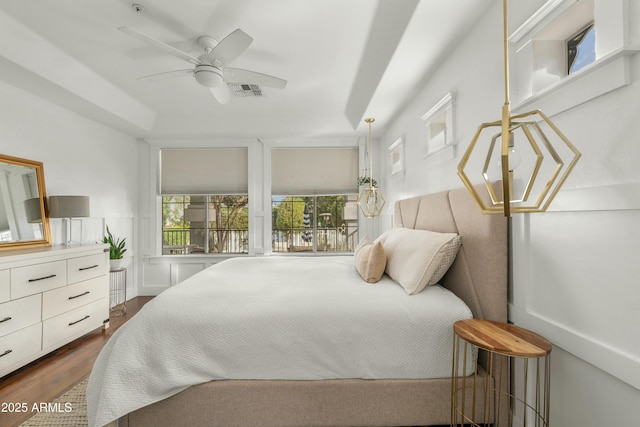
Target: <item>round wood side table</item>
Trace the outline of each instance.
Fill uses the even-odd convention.
[[[523,328],[510,324],[487,320],[469,319],[454,323],[454,335],[452,373],[451,426],[467,424],[477,426],[510,427],[514,425],[537,427],[549,427],[550,377],[550,355],[552,348],[551,343],[539,335]],[[481,358],[488,375],[481,375],[483,368],[477,361]],[[469,376],[464,374],[469,371],[469,364],[473,364],[473,374]],[[478,348],[486,351],[479,353]]]

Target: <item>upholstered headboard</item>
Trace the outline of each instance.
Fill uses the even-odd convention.
[[[394,226],[417,229],[423,229],[440,232],[456,232],[462,237],[462,245],[454,263],[440,283],[455,293],[470,307],[475,318],[502,321],[507,321],[508,242],[508,221],[502,214],[482,214],[466,189],[462,188],[398,201],[395,203]],[[483,194],[490,206],[489,195],[484,186],[477,186],[478,190]]]

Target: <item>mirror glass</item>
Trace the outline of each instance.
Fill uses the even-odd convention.
[[[0,155],[0,250],[9,249],[16,249],[22,247],[51,245],[51,241],[49,225],[44,203],[46,199],[43,166],[40,162],[4,155]]]

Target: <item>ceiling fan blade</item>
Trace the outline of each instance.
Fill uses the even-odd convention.
[[[219,42],[213,49],[209,55],[220,61],[223,65],[231,63],[234,60],[249,47],[253,40],[253,38],[240,29],[236,29]]]
[[[194,70],[192,69],[179,69],[181,70],[176,70],[165,72],[158,73],[150,75],[139,77],[138,80],[142,80],[146,82],[150,82],[165,79],[173,78],[177,77],[181,77],[185,75],[193,74]]]
[[[127,27],[124,26],[117,29],[128,35],[144,42],[154,47],[161,49],[167,53],[184,60],[192,63],[195,65],[199,65],[200,61],[196,58],[187,53],[167,44],[149,36]]]
[[[211,92],[216,99],[220,104],[227,104],[231,99],[231,95],[229,89],[227,85],[223,83],[221,85],[209,88]]]
[[[224,68],[224,78],[226,82],[231,82],[252,84],[256,84],[262,86],[284,89],[286,87],[287,81],[273,76],[243,69],[233,68]]]

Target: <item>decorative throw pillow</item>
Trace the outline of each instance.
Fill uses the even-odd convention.
[[[355,263],[356,269],[365,281],[372,283],[378,282],[384,273],[386,264],[386,255],[381,242],[372,242],[368,237],[364,237],[357,246],[354,252],[355,256]]]
[[[435,284],[443,277],[453,262],[461,245],[461,237],[455,233],[441,233],[425,230],[417,230],[398,227],[390,230],[385,240],[384,247],[387,259],[385,272],[394,280],[402,286],[409,295],[419,293],[428,286]]]

